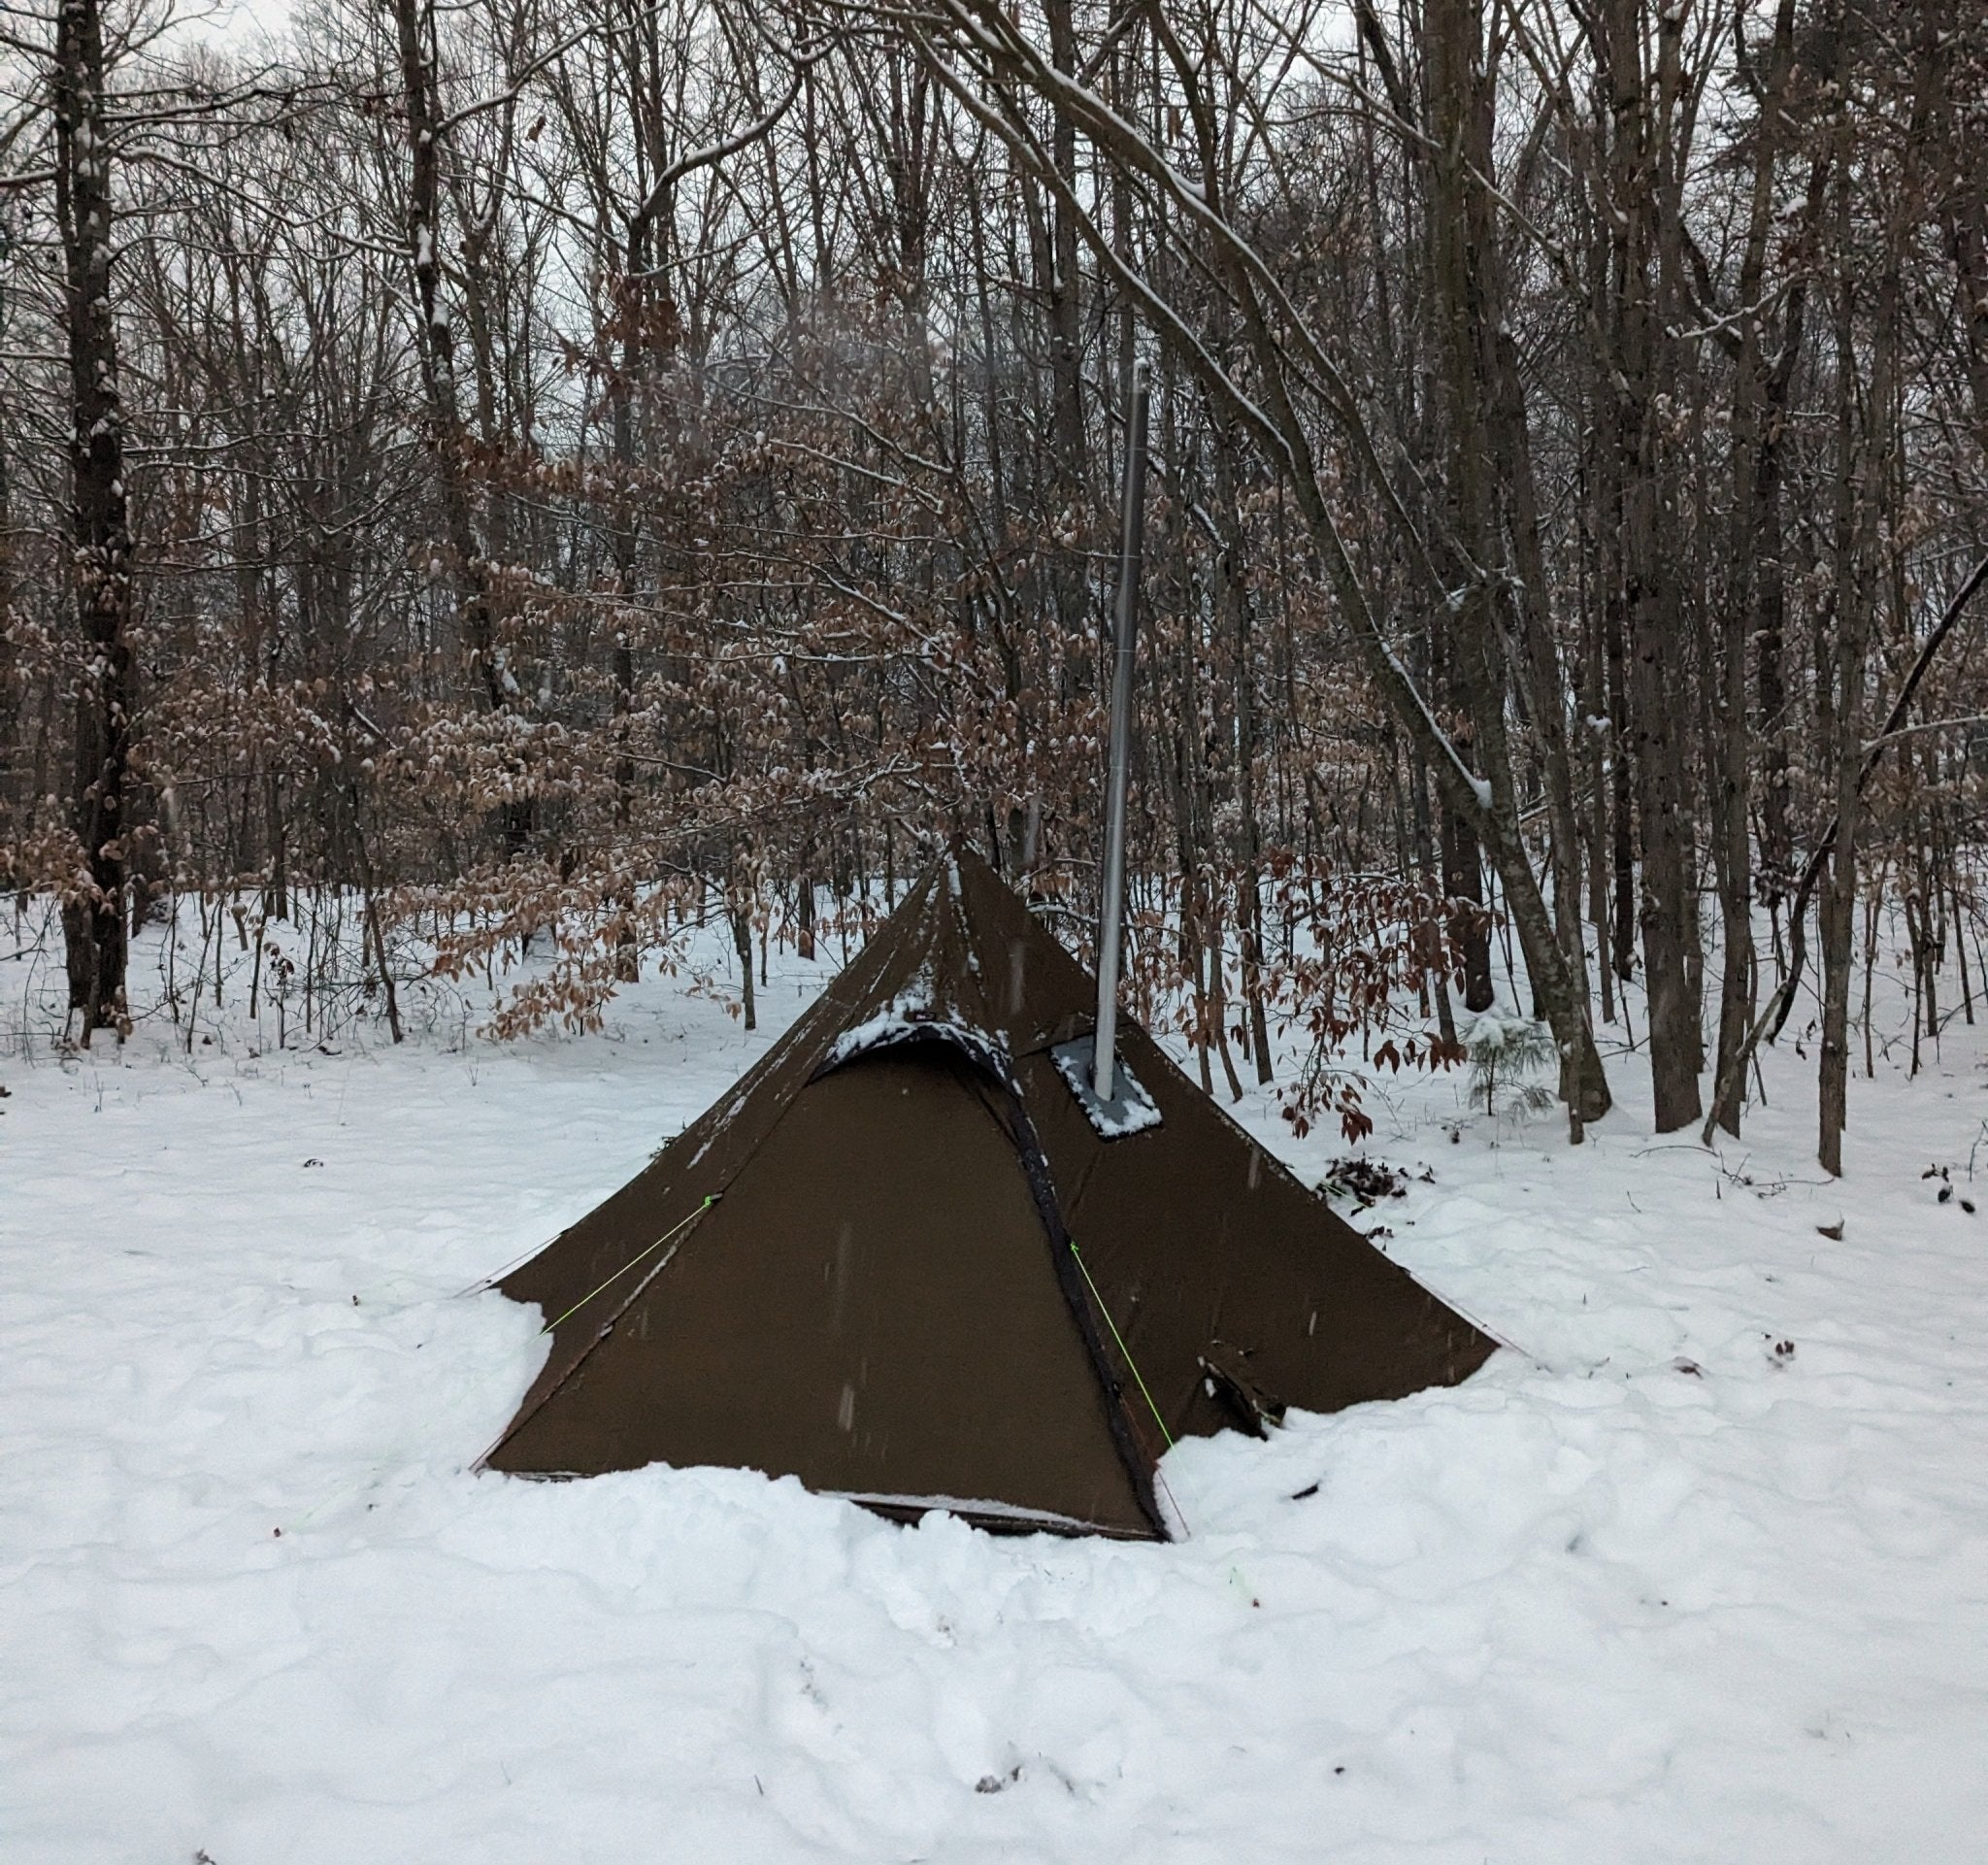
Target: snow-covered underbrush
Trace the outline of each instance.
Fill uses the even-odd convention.
[[[1164,1548],[987,1536],[942,1517],[911,1530],[749,1473],[662,1469],[559,1485],[471,1474],[539,1363],[536,1315],[470,1285],[587,1210],[751,1062],[826,974],[777,960],[753,1036],[683,977],[628,992],[602,1037],[484,1046],[437,1021],[397,1048],[364,1016],[301,1049],[249,1026],[234,986],[188,1042],[168,1016],[80,1056],[20,1043],[0,1066],[0,1850],[8,1865],[214,1860],[214,1865],[480,1865],[1304,1861],[1432,1865],[1978,1860],[1988,1815],[1988,1045],[1955,1024],[1911,1082],[1896,1046],[1853,1082],[1846,1178],[1813,1167],[1813,1059],[1771,1051],[1743,1144],[1650,1140],[1640,1056],[1610,1058],[1620,1108],[1572,1150],[1554,1115],[1474,1102],[1461,1072],[1375,1082],[1374,1204],[1352,1214],[1394,1256],[1512,1346],[1464,1387],[1177,1449],[1165,1470],[1192,1533]],[[1237,1115],[1314,1180],[1343,1143],[1292,1140],[1270,1096],[1252,1095]]]

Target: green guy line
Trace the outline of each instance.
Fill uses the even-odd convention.
[[[1167,1425],[1114,1321],[1073,1239],[1070,1246],[1073,1255],[1110,1331],[1112,1338],[1150,1410],[1169,1449],[1173,1449],[1176,1442]]]
[[[687,1216],[556,1318],[545,1324],[541,1333],[549,1333],[646,1257],[652,1254],[711,1208],[721,1194],[710,1194]]]

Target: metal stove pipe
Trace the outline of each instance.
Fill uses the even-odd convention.
[[[1109,1103],[1113,1097],[1118,985],[1123,929],[1132,701],[1143,538],[1143,495],[1149,387],[1145,366],[1141,363],[1136,372],[1131,405],[1123,493],[1120,562],[1116,598],[1105,850],[1097,975],[1098,992],[1092,1075],[1093,1091],[1100,1102]]]

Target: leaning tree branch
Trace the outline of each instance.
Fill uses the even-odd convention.
[[[1790,954],[1787,972],[1719,1079],[1709,1114],[1701,1132],[1701,1143],[1709,1146],[1718,1112],[1738,1083],[1763,1037],[1772,1044],[1783,1030],[1806,968],[1806,915],[1824,863],[1834,848],[1840,825],[1840,813],[1834,815],[1806,864],[1790,911]],[[1909,735],[1901,729],[1926,675],[1942,645],[1958,623],[1969,603],[1988,580],[1988,556],[1984,554],[1959,587],[1921,649],[1887,716],[1883,731],[1867,744],[1852,791],[1859,798],[1889,746]]]

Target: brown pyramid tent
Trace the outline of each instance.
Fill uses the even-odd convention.
[[[1050,1051],[1092,1028],[1095,984],[982,860],[958,850],[932,867],[859,956],[745,1079],[611,1199],[499,1284],[556,1319],[548,1360],[485,1463],[518,1475],[589,1475],[657,1462],[752,1466],[907,1518],[942,1506],[983,1525],[1164,1538],[1152,1479],[1166,1438],[1274,1419],[1284,1403],[1323,1412],[1463,1380],[1495,1345],[1373,1248],[1237,1126],[1134,1026],[1120,1046],[1144,1104],[1144,1127],[1104,1138]]]

